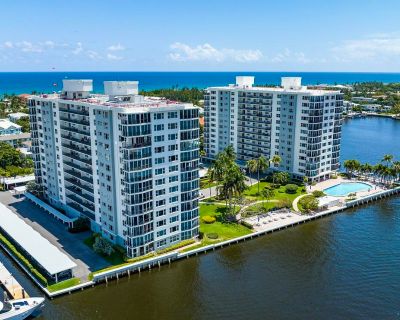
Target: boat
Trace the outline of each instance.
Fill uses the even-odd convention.
[[[8,301],[0,302],[0,320],[23,320],[38,313],[40,309],[44,304],[44,298],[38,297],[31,297],[33,298],[17,299]]]

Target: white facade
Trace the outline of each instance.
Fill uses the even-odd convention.
[[[341,130],[341,123],[343,98],[340,91],[313,90],[301,85],[301,78],[282,78],[281,87],[254,87],[252,81],[242,79],[251,77],[239,77],[237,84],[224,87],[211,87],[206,90],[205,101],[205,150],[209,159],[214,159],[216,155],[230,144],[234,146],[239,164],[245,165],[246,161],[262,155],[269,159],[278,154],[283,161],[274,169],[286,171],[299,179],[306,176],[312,180],[321,180],[327,178],[331,172],[339,167],[339,157]]]
[[[55,95],[32,96],[29,101],[36,182],[46,188],[45,196],[51,204],[63,208],[71,215],[83,215],[91,219],[93,229],[110,240],[126,247],[128,256],[139,256],[198,235],[198,188],[199,140],[198,109],[190,104],[173,103],[137,96],[137,82],[107,83],[109,95],[94,95],[89,92],[90,86],[86,80],[68,84],[61,96]],[[134,93],[131,95],[121,95],[121,93]]]

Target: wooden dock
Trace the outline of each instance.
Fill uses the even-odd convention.
[[[1,285],[13,299],[17,299],[28,298],[29,296],[25,291],[24,289],[12,275],[5,267],[4,265],[0,263],[0,283]]]

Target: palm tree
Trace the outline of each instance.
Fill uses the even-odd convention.
[[[232,215],[232,204],[233,196],[240,196],[246,188],[245,180],[245,176],[239,166],[234,162],[228,169],[224,178],[221,189],[226,198],[226,203],[229,207],[228,213]]]
[[[398,180],[399,179],[400,171],[400,161],[396,161],[392,163],[394,164],[392,165],[394,170],[396,171],[396,175],[395,180]]]
[[[247,166],[248,166],[250,172],[255,173],[253,172],[257,172],[258,188],[258,195],[260,191],[260,189],[259,191],[260,185],[260,172],[263,172],[268,168],[269,164],[267,160],[264,156],[260,156],[259,158],[250,160],[247,162]]]
[[[282,159],[279,155],[274,155],[270,161],[275,166],[279,165],[281,163]]]
[[[209,188],[210,194],[210,198],[211,196],[212,183],[216,181],[216,179],[215,170],[213,166],[211,166],[208,170],[207,174],[208,176],[208,181],[210,186]]]
[[[392,156],[394,155],[386,154],[381,161],[382,162],[387,162],[385,163],[389,166],[392,162],[394,157]]]
[[[246,162],[246,166],[250,174],[250,184],[252,184],[251,175],[251,173],[255,173],[257,170],[257,161],[255,159],[251,159]]]

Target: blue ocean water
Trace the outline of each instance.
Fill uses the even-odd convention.
[[[94,92],[103,92],[103,81],[108,80],[138,80],[140,89],[144,90],[148,90],[160,88],[170,88],[174,86],[183,87],[193,87],[204,88],[209,86],[224,85],[235,82],[235,76],[240,75],[251,75],[255,76],[255,82],[260,85],[271,84],[279,84],[281,76],[299,76],[303,78],[303,84],[348,84],[356,82],[374,81],[378,81],[386,83],[391,82],[400,82],[400,73],[360,73],[328,72],[4,72],[0,73],[0,95],[5,93],[12,94],[31,93],[32,91],[49,93],[50,92],[61,90],[63,79],[94,79]]]

